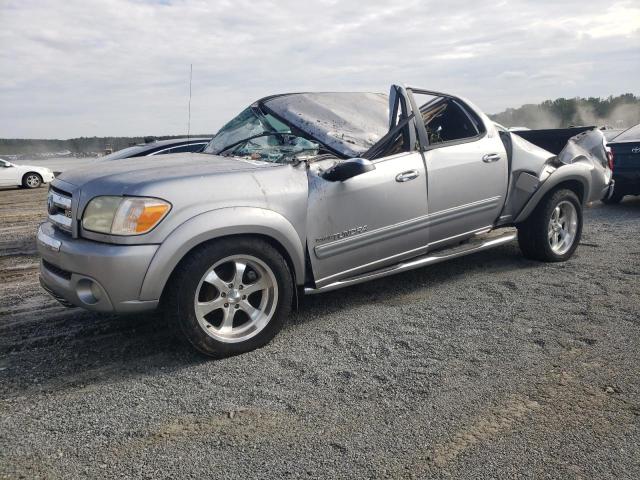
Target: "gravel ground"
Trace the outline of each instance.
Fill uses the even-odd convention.
[[[62,308],[38,288],[34,233],[44,215],[45,191],[0,190],[0,477],[7,478],[320,478],[640,478],[640,199],[632,198],[613,208],[598,203],[587,209],[582,244],[571,261],[561,264],[541,264],[521,258],[516,244],[347,289],[305,299],[301,310],[271,345],[252,353],[219,361],[208,361],[172,339],[168,330],[156,316],[118,317]]]

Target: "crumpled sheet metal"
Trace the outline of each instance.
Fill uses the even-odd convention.
[[[360,156],[388,132],[388,95],[384,94],[355,92],[357,93],[299,93],[280,96],[264,101],[265,106],[287,122],[344,156],[350,158]]]

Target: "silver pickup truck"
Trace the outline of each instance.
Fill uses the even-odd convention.
[[[257,101],[225,125],[201,153],[188,153],[110,161],[64,173],[51,184],[48,200],[48,221],[40,226],[37,236],[42,287],[63,303],[97,311],[129,313],[161,308],[169,320],[198,351],[217,357],[241,353],[262,346],[276,335],[301,294],[316,294],[416,268],[512,242],[517,237],[524,256],[543,261],[563,261],[569,259],[580,242],[583,204],[611,195],[612,185],[604,137],[598,130],[589,130],[567,139],[561,151],[549,152],[495,124],[469,101],[448,94],[393,85],[389,95],[370,93],[299,93],[270,96]]]

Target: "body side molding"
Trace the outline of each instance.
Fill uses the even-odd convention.
[[[451,220],[494,208],[502,197],[498,196],[444,210],[443,210],[407,221],[365,232],[361,234],[351,236],[313,247],[316,257],[322,259],[385,240],[389,239]]]
[[[395,265],[341,280],[333,282],[324,286],[316,288],[305,288],[305,294],[317,294],[365,282],[371,280],[422,267],[428,265],[441,262],[491,248],[511,242],[517,237],[517,233],[513,232],[508,232],[496,237],[490,238],[476,242],[471,242],[467,245],[445,249],[427,254],[423,256],[408,260]]]

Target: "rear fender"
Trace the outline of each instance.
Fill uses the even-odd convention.
[[[277,242],[287,253],[295,274],[296,283],[304,282],[304,248],[299,236],[290,222],[283,216],[273,211],[254,207],[232,207],[205,212],[190,219],[179,226],[165,239],[156,252],[148,269],[139,296],[141,300],[158,300],[170,276],[180,261],[195,247],[210,240],[231,235],[260,235],[268,237]]]
[[[516,218],[514,223],[521,223],[526,220],[544,197],[550,192],[565,184],[569,187],[573,185],[580,185],[580,191],[576,191],[584,204],[587,200],[591,190],[592,176],[591,172],[592,168],[588,162],[578,162],[568,165],[563,165],[550,172],[548,176],[543,182],[539,184],[532,195]],[[546,172],[550,171],[547,168]]]

